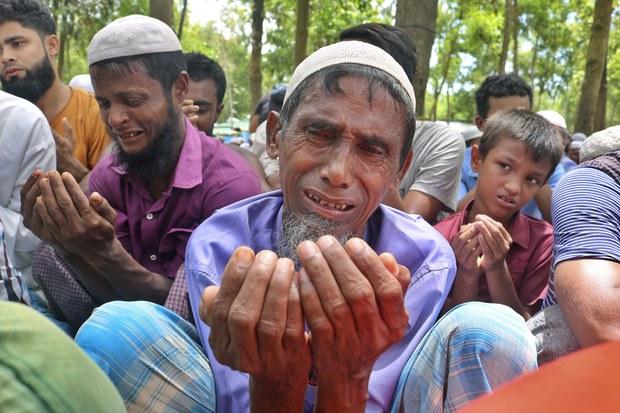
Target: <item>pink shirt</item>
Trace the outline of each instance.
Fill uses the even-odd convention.
[[[110,155],[101,160],[94,169],[89,179],[89,190],[99,192],[117,212],[116,227],[117,236],[127,251],[142,265],[149,270],[173,278],[178,268],[184,260],[185,248],[190,235],[195,228],[218,209],[240,200],[260,193],[260,184],[257,176],[242,157],[218,141],[199,131],[186,120],[186,134],[170,187],[157,199],[153,199],[143,180],[127,174],[124,169],[114,163],[114,155]]]
[[[543,300],[546,295],[552,259],[553,239],[553,230],[551,225],[544,221],[530,217],[518,212],[509,225],[507,229],[511,236],[513,241],[506,258],[506,262],[509,270],[517,293],[523,305],[532,305],[539,300]],[[472,203],[462,211],[453,214],[436,224],[435,228],[450,242],[456,237],[461,226],[465,224],[467,215]],[[479,300],[487,302],[491,301],[485,276],[480,278],[478,293]]]

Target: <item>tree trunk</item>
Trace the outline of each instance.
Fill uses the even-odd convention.
[[[512,32],[513,46],[513,72],[518,75],[519,71],[518,60],[519,45],[518,40],[520,26],[519,21],[518,4],[518,0],[513,0],[512,15],[512,26],[513,34]]]
[[[187,11],[187,5],[188,1],[184,0],[181,14],[180,18],[179,27],[177,33],[179,40],[181,40],[184,25]]]
[[[263,26],[264,14],[264,0],[253,0],[252,17],[251,51],[249,70],[251,102],[250,108],[253,109],[260,98],[262,94],[262,74],[261,69],[262,47]]]
[[[447,80],[450,68],[452,55],[454,50],[456,46],[456,41],[457,37],[455,35],[449,43],[444,64],[442,69],[441,78],[440,82],[438,86],[435,90],[434,96],[434,100],[432,112],[432,120],[437,120],[437,110],[439,97],[442,90]]]
[[[172,26],[172,14],[173,0],[149,0],[149,15],[154,18],[160,20],[165,23],[169,26]]]
[[[532,57],[529,70],[530,83],[532,86],[535,82],[536,76],[535,70],[537,61],[539,44],[539,38],[538,35],[535,39],[532,49]]]
[[[417,50],[417,66],[413,81],[413,85],[416,98],[416,114],[419,118],[424,116],[424,107],[426,87],[429,75],[429,69],[431,53],[435,37],[435,33],[438,10],[438,0],[397,0],[396,15],[396,25],[405,31],[410,35]]]
[[[510,42],[510,38],[512,34],[512,9],[511,5],[513,0],[505,0],[504,17],[504,24],[502,42],[502,46],[499,58],[497,69],[497,74],[504,74],[508,53]]]
[[[575,119],[575,131],[582,132],[589,136],[594,130],[594,120],[597,107],[605,63],[605,59],[608,42],[612,9],[612,0],[596,0],[594,10],[594,14],[587,54],[585,71],[583,81],[581,87],[581,91]]]
[[[605,64],[603,69],[603,73],[600,84],[599,93],[596,111],[594,115],[593,128],[594,126],[593,132],[605,129],[606,122],[607,84],[607,53],[605,59]]]
[[[296,66],[305,59],[306,55],[308,36],[309,12],[309,0],[297,0],[297,16],[295,38],[294,61]]]

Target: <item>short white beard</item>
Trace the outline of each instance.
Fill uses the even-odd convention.
[[[296,250],[297,246],[302,242],[306,240],[317,241],[322,235],[333,235],[342,245],[353,236],[351,231],[343,232],[339,231],[340,226],[337,222],[327,219],[315,214],[300,215],[295,213],[289,212],[285,209],[282,215],[282,230],[277,247],[278,256],[292,259],[295,263],[295,267],[299,269],[300,265]]]

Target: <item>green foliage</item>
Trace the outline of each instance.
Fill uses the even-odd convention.
[[[518,0],[519,42],[518,73],[534,87],[534,110],[553,109],[563,114],[569,125],[573,124],[585,63],[585,58],[592,20],[593,2],[586,0]],[[500,53],[504,20],[503,1],[462,0],[464,1],[440,0],[437,34],[433,52],[427,100],[427,117],[432,117],[432,112],[435,88],[445,79],[438,101],[437,118],[450,118],[471,121],[475,114],[474,92],[486,76],[495,72]],[[617,52],[620,45],[620,36],[616,33],[620,20],[617,9],[613,17],[608,54],[608,97],[607,124],[620,123],[620,57]],[[509,53],[507,71],[514,71],[512,57]],[[448,55],[452,55],[451,66],[447,72],[445,67]]]
[[[501,48],[504,19],[504,0],[440,0],[436,35],[427,90],[426,117],[448,118],[469,121],[475,116],[474,92],[483,79],[496,70]],[[535,109],[555,109],[564,115],[569,125],[573,123],[585,62],[594,3],[589,0],[518,0],[519,47],[517,72],[531,83],[535,91]],[[189,14],[208,11],[191,9],[195,2],[190,0],[182,40],[184,50],[201,52],[217,60],[226,72],[229,85],[222,120],[232,116],[242,118],[250,114],[249,72],[251,0],[227,0],[218,21],[202,25],[190,24]],[[87,70],[85,59],[87,45],[96,31],[115,18],[135,13],[148,14],[149,0],[47,0],[56,17],[65,49],[62,60],[61,75],[66,80]],[[349,26],[372,21],[393,23],[396,0],[311,0],[307,53],[335,41],[340,31]],[[265,93],[275,84],[287,82],[294,68],[293,61],[297,2],[293,0],[266,0],[262,59],[263,89]],[[620,123],[620,37],[617,30],[620,26],[620,14],[617,9],[613,15],[608,52],[608,97],[607,118],[608,124]],[[175,0],[174,18],[177,28],[182,0]],[[512,43],[507,65],[508,72],[513,70]]]

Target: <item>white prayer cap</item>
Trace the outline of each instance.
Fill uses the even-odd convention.
[[[399,82],[410,97],[415,112],[416,102],[413,87],[402,67],[385,51],[371,44],[359,41],[342,41],[324,47],[314,52],[298,65],[294,72],[288,85],[284,101],[285,103],[297,88],[306,78],[324,68],[345,63],[353,63],[373,67],[383,71],[390,75]]]
[[[181,45],[174,31],[167,25],[161,21],[154,18],[142,15],[130,15],[111,22],[94,35],[87,50],[87,60],[89,65],[102,61],[115,58],[155,53],[182,51]]]
[[[554,125],[562,128],[567,130],[567,125],[565,120],[563,116],[559,113],[555,111],[551,110],[541,110],[536,113],[541,116]]]

